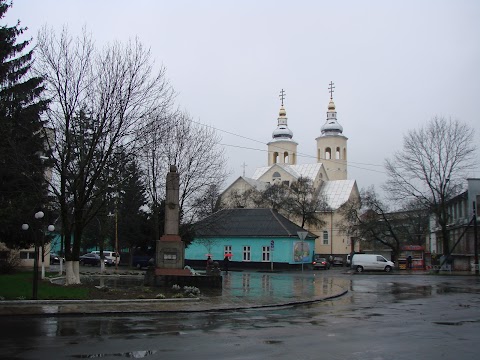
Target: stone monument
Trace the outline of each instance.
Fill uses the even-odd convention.
[[[166,178],[166,194],[164,234],[160,239],[156,241],[156,264],[155,268],[149,268],[145,274],[145,285],[152,286],[161,286],[165,287],[174,285],[204,287],[222,289],[222,277],[220,273],[213,275],[204,275],[200,276],[188,268],[184,268],[185,254],[185,250],[184,243],[179,234],[179,176],[176,166],[171,165],[170,170]]]
[[[184,268],[184,254],[185,256],[184,244],[179,234],[179,175],[176,166],[171,165],[166,178],[166,191],[165,218],[164,235],[156,243],[156,265],[155,276],[168,275],[190,275],[190,271]]]

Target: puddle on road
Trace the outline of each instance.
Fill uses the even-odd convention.
[[[273,344],[271,345],[282,344],[283,342],[284,341],[275,340],[265,340],[264,343],[267,344]]]
[[[86,359],[97,358],[101,358],[109,356],[122,357],[139,359],[142,358],[152,355],[158,352],[158,350],[139,350],[141,351],[136,351],[120,353],[116,353],[94,354],[87,354],[73,355],[71,356],[75,358]]]

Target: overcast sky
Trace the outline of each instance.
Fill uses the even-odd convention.
[[[338,114],[338,120],[348,138],[349,178],[356,179],[359,187],[378,186],[385,180],[383,161],[402,146],[402,137],[408,130],[419,128],[434,116],[452,117],[467,123],[474,129],[477,147],[480,142],[480,0],[327,1],[195,0],[190,1],[136,0],[16,0],[3,21],[12,26],[18,18],[34,40],[40,27],[46,25],[59,32],[65,24],[72,33],[79,33],[85,24],[98,45],[116,40],[125,42],[136,37],[151,50],[156,63],[166,67],[169,80],[178,93],[178,102],[194,119],[227,132],[220,132],[228,160],[229,182],[242,175],[244,162],[246,176],[251,176],[256,168],[267,165],[267,145],[276,126],[280,104],[279,93],[282,88],[286,91],[285,105],[289,126],[299,144],[298,152],[307,156],[299,156],[298,163],[315,163],[316,140],[325,121],[329,98],[328,85],[331,80],[335,83],[334,99]],[[480,177],[480,167],[476,167],[469,176]]]

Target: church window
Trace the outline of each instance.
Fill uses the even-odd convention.
[[[284,152],[284,163],[288,164],[289,162],[289,154],[288,152]]]
[[[274,183],[278,181],[281,181],[281,176],[279,172],[274,172],[272,176],[272,183]]]
[[[343,158],[345,161],[347,157],[346,156],[346,150],[344,147],[343,152]]]
[[[335,153],[336,157],[337,160],[340,159],[340,149],[338,146],[336,149],[336,155]]]
[[[283,181],[282,183],[287,186],[289,186],[289,181]]]
[[[323,231],[323,245],[328,245],[329,243],[329,238],[328,231]]]
[[[278,162],[278,158],[279,156],[278,152],[274,152],[273,155],[273,163],[276,164]]]
[[[327,147],[325,150],[325,159],[329,160],[330,158],[331,160],[331,155],[332,151],[330,147]]]

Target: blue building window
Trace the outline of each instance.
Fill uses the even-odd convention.
[[[263,246],[262,249],[262,261],[265,262],[270,262],[270,246]]]
[[[251,250],[250,246],[244,246],[243,249],[243,261],[251,261]]]

